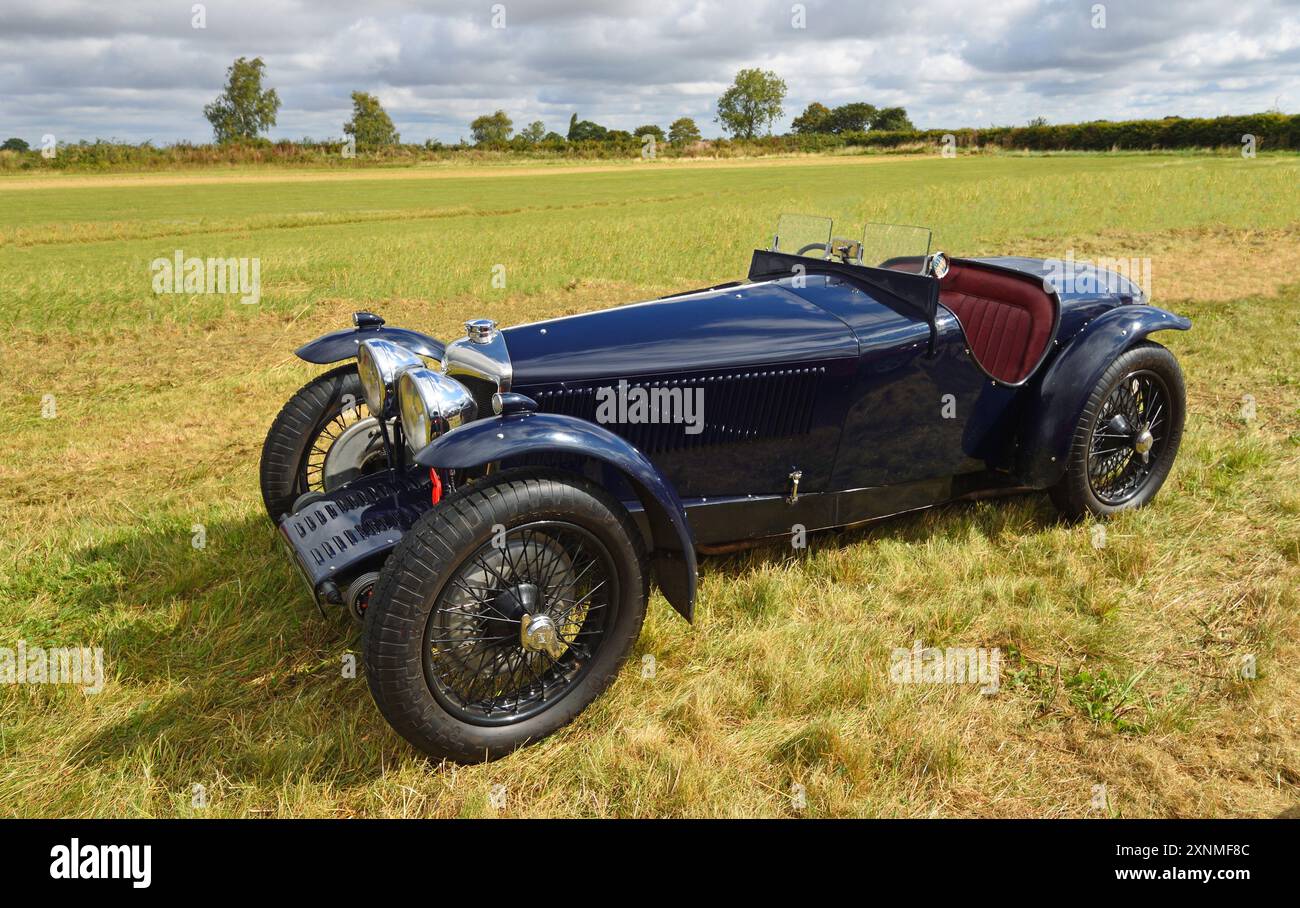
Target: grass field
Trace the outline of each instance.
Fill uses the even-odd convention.
[[[266,173],[0,180],[0,321],[5,379],[0,397],[0,646],[103,646],[108,682],[96,696],[68,686],[0,685],[0,815],[157,816],[1272,816],[1300,803],[1300,158],[1120,155],[803,161],[319,175]],[[703,561],[697,623],[687,627],[656,594],[637,652],[610,692],[560,735],[490,766],[430,766],[385,726],[363,681],[340,670],[359,642],[343,617],[320,618],[275,542],[256,489],[262,435],[283,401],[315,372],[290,351],[363,307],[447,339],[479,314],[508,323],[579,311],[739,277],[782,211],[821,212],[847,224],[881,220],[935,225],[935,245],[952,253],[1151,257],[1154,301],[1195,319],[1192,333],[1158,337],[1179,355],[1189,386],[1189,423],[1178,465],[1153,507],[1111,522],[1099,549],[1095,527],[1059,524],[1045,495],[959,505],[812,540],[806,553],[775,547]],[[1000,692],[984,697],[972,686],[890,684],[888,653],[918,639],[931,646],[1000,647],[1006,660]],[[254,306],[220,295],[154,295],[150,261],[184,255],[261,258],[262,297]],[[653,678],[639,671],[643,654],[655,656]],[[505,266],[506,287],[493,288],[494,265]],[[1256,678],[1242,678],[1243,658],[1254,658]]]

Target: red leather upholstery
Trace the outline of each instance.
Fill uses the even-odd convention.
[[[1026,378],[1039,361],[1050,340],[1055,320],[1054,303],[1037,281],[975,266],[953,264],[940,284],[940,302],[954,313],[963,327],[975,359],[994,378],[1013,384]]]

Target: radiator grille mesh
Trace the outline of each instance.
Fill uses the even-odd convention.
[[[811,429],[814,410],[825,367],[811,367],[701,375],[678,375],[627,381],[628,400],[633,389],[658,390],[694,394],[702,404],[703,429],[692,435],[683,422],[603,422],[597,419],[599,403],[609,395],[600,389],[619,391],[619,382],[599,382],[534,392],[540,411],[567,415],[601,424],[647,453],[807,434]],[[683,416],[688,411],[675,407],[672,412]]]

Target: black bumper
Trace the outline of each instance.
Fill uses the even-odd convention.
[[[310,504],[297,513],[284,516],[279,525],[280,538],[314,597],[319,598],[322,585],[328,582],[341,583],[369,568],[374,570],[415,521],[432,506],[432,487],[427,470],[418,469],[400,474],[387,471],[358,479]]]

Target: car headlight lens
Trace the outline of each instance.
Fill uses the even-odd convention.
[[[423,367],[423,362],[417,355],[406,349],[390,342],[376,339],[363,341],[359,346],[357,357],[359,375],[365,397],[372,415],[380,417],[392,416],[395,383],[399,375],[406,369]]]
[[[401,422],[410,449],[417,452],[445,432],[473,420],[477,414],[477,405],[469,390],[457,380],[420,366],[402,372],[397,381],[397,396]]]

